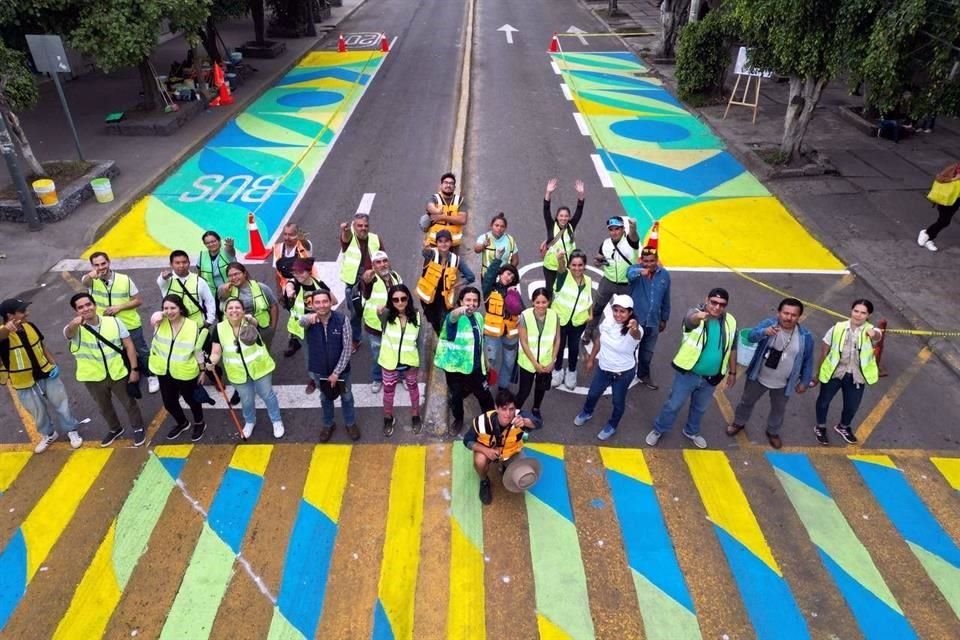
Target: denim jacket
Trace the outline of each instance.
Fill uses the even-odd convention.
[[[813,379],[813,371],[814,339],[811,333],[804,327],[798,324],[797,328],[799,337],[801,341],[801,352],[794,362],[785,390],[785,395],[789,397],[794,394],[797,384],[801,383],[808,386]],[[763,355],[771,338],[763,333],[766,329],[777,324],[777,317],[764,319],[749,332],[748,341],[758,345],[747,371],[748,380],[756,381],[764,362]]]
[[[670,303],[670,288],[671,284],[670,275],[661,265],[651,280],[642,276],[642,265],[632,265],[628,270],[627,278],[630,284],[630,292],[634,305],[634,313],[642,327],[646,329],[657,329],[661,321],[665,322],[669,320],[671,308]]]

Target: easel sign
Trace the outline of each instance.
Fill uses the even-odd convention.
[[[769,71],[764,71],[747,66],[748,48],[741,46],[738,52],[734,70],[737,78],[722,119],[725,119],[732,105],[749,107],[753,109],[753,116],[752,123],[755,124],[758,109],[760,84],[762,79],[772,77],[773,73]],[[741,80],[746,79],[742,94],[737,98]],[[752,101],[749,96],[752,82],[754,86]]]

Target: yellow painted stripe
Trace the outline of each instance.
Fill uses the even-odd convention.
[[[114,519],[76,591],[84,596],[82,606],[77,606],[80,602],[75,598],[59,625],[54,636],[55,640],[87,640],[92,632],[102,635],[122,595],[122,591],[117,581],[112,559],[115,545],[116,520]]]
[[[530,443],[525,446],[528,448],[556,458],[560,460],[564,460],[564,446],[560,444],[548,443],[541,443]]]
[[[32,454],[28,451],[10,451],[0,453],[0,494],[7,491],[29,460]]]
[[[156,455],[162,458],[175,458],[186,459],[190,454],[194,447],[192,444],[176,444],[172,445],[159,445],[153,448]]]
[[[886,455],[864,454],[857,454],[848,456],[851,460],[864,462],[894,469],[898,469],[890,457]]]
[[[419,567],[421,530],[423,513],[426,449],[421,446],[399,446],[396,451],[392,474],[385,540],[378,593],[390,624],[394,640],[412,640],[417,576]]]
[[[27,548],[27,583],[31,580],[69,522],[89,489],[111,456],[113,449],[80,449],[74,452],[43,496],[38,502],[21,526]]]
[[[451,519],[450,599],[448,611],[447,640],[486,640],[484,597],[484,560],[481,551],[474,546],[463,532],[456,520]]]
[[[539,636],[541,640],[571,640],[571,636],[552,622],[542,614],[538,612],[537,617]]]
[[[711,521],[737,540],[754,554],[779,576],[783,576],[776,562],[744,493],[725,455],[719,451],[702,451],[684,450],[684,457]]]
[[[930,459],[954,490],[960,491],[960,458],[952,458],[934,457]]]
[[[237,447],[231,459],[230,466],[236,469],[247,471],[255,475],[263,476],[269,462],[273,446],[264,444],[260,445],[243,445]]]
[[[923,347],[905,371],[898,376],[894,383],[890,386],[867,416],[861,422],[856,433],[858,439],[862,447],[882,420],[923,367],[929,360],[933,352],[927,347]]]
[[[347,479],[351,452],[351,445],[319,445],[314,448],[308,473],[303,491],[303,498],[327,516],[333,523],[338,523]]]
[[[9,382],[5,385],[10,394],[12,402],[23,424],[32,445],[36,445],[40,441],[41,437],[37,430],[35,422],[31,414],[26,409],[20,401],[18,393]]]
[[[652,476],[641,451],[637,449],[614,448],[608,447],[598,447],[605,467],[633,479],[649,485],[653,484]]]

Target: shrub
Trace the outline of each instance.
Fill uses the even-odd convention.
[[[676,61],[676,75],[679,97],[686,101],[702,103],[708,102],[722,93],[724,77],[727,67],[730,63],[730,52],[728,44],[728,30],[722,11],[710,11],[702,21],[687,24],[680,32]]]

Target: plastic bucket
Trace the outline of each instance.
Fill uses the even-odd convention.
[[[96,178],[91,181],[91,185],[96,199],[99,203],[108,203],[114,201],[114,197],[110,180],[107,178]]]
[[[737,350],[737,364],[745,366],[749,366],[757,349],[757,343],[750,343],[747,338],[752,330],[752,328],[746,328],[739,331],[739,342]]]
[[[33,182],[32,186],[42,205],[50,206],[55,205],[59,202],[54,181],[49,179],[41,179]]]

